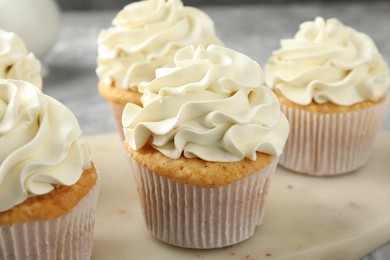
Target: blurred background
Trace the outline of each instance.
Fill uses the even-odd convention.
[[[369,0],[353,1],[345,0],[341,1],[331,0],[182,0],[185,5],[196,6],[208,14],[214,21],[216,32],[226,46],[243,53],[257,61],[262,67],[270,56],[280,45],[280,39],[292,37],[302,22],[312,20],[317,16],[327,18],[336,17],[345,24],[367,34],[372,37],[388,64],[390,64],[390,31],[390,0]],[[79,120],[84,133],[92,134],[117,130],[106,102],[97,94],[97,77],[95,73],[97,50],[97,37],[101,30],[109,27],[117,12],[132,1],[126,0],[56,0],[61,11],[60,28],[56,42],[51,51],[46,57],[46,64],[51,72],[45,80],[46,92],[59,99],[74,111]],[[390,108],[383,125],[383,129],[390,130]]]
[[[75,113],[85,134],[93,134],[116,131],[116,125],[107,104],[99,95],[97,89],[98,79],[96,75],[97,37],[102,30],[111,26],[112,21],[119,10],[133,1],[121,0],[0,0],[0,28],[20,33],[28,46],[44,64],[46,74],[43,87],[45,93],[61,101]],[[256,61],[263,67],[273,50],[279,49],[281,39],[293,37],[300,24],[305,21],[314,20],[317,15],[326,18],[336,17],[347,25],[367,34],[374,40],[387,63],[390,64],[390,0],[363,0],[359,1],[337,0],[182,0],[185,5],[196,6],[210,16],[214,23],[217,34],[226,46],[247,55]],[[390,130],[390,106],[383,125],[385,130]]]
[[[119,10],[132,1],[126,0],[0,0],[0,28],[18,32],[27,43],[29,50],[33,51],[42,62],[45,69],[43,91],[61,102],[73,111],[77,118],[84,134],[91,135],[117,131],[116,125],[107,103],[100,96],[97,89],[98,79],[95,72],[97,55],[97,37],[102,30],[111,26],[112,21]],[[244,0],[182,0],[185,5],[196,6],[210,16],[214,23],[217,34],[225,46],[248,55],[263,67],[273,51],[279,48],[281,39],[293,37],[300,24],[305,21],[314,20],[317,15],[326,18],[336,17],[345,24],[367,34],[374,40],[387,63],[390,64],[390,0]],[[382,129],[390,132],[390,106],[386,114]],[[378,253],[365,257],[364,260],[378,260]],[[390,253],[390,242],[384,248]]]
[[[60,7],[64,10],[85,10],[108,9],[118,9],[129,3],[135,1],[123,0],[115,0],[111,1],[103,0],[58,0]],[[255,4],[275,4],[280,3],[303,2],[323,2],[327,3],[332,2],[340,2],[342,1],[336,0],[185,0],[181,1],[186,5],[196,6],[213,5],[232,5]],[[355,0],[343,0],[343,2],[360,2]],[[375,0],[359,0],[362,2],[375,2]]]

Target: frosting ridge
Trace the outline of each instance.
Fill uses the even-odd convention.
[[[77,182],[84,170],[90,168],[89,149],[87,145],[79,142],[81,131],[77,121],[72,112],[59,102],[43,94],[38,88],[27,82],[16,80],[0,80],[0,144],[2,148],[0,152],[0,211],[5,211],[21,203],[30,196],[45,194],[53,190],[56,185],[72,185]]]
[[[175,67],[169,68],[160,68],[156,74],[157,78],[149,83],[145,82],[140,85],[140,91],[144,93],[142,101],[143,108],[129,102],[124,111],[122,120],[126,140],[132,149],[137,150],[149,143],[156,149],[170,158],[176,159],[183,155],[188,158],[197,157],[204,160],[225,162],[241,160],[245,158],[256,160],[256,152],[262,152],[278,156],[282,152],[289,130],[288,123],[281,111],[276,97],[271,90],[262,85],[265,80],[260,66],[248,57],[242,54],[221,46],[211,45],[206,48],[189,46],[179,50],[175,56]]]
[[[266,80],[268,85],[277,89],[288,99],[297,104],[306,105],[312,102],[321,103],[331,102],[340,105],[352,105],[367,100],[377,101],[386,94],[390,83],[388,67],[371,38],[366,35],[346,26],[336,19],[325,20],[318,16],[315,20],[302,23],[299,30],[292,39],[281,40],[281,46],[279,50],[275,51],[265,66]]]
[[[21,38],[14,33],[5,31],[0,29],[0,79],[13,79],[24,80],[30,82],[41,89],[42,87],[41,64],[38,59],[35,58],[34,54],[28,52],[27,48]]]
[[[155,69],[159,67],[173,65],[173,57],[175,52],[182,47],[189,45],[198,45],[221,44],[219,39],[215,34],[213,22],[205,13],[198,9],[191,7],[184,6],[180,0],[147,0],[129,4],[122,9],[113,20],[113,26],[101,32],[98,38],[98,66],[96,71],[100,79],[107,85],[114,85],[119,88],[136,90],[140,82],[152,80],[155,76]]]

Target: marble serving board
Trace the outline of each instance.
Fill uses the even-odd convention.
[[[98,204],[92,260],[121,259],[205,259],[300,259],[361,259],[390,241],[390,132],[382,132],[378,135],[369,164],[357,171],[343,176],[322,178],[299,175],[278,167],[271,184],[271,190],[267,202],[263,224],[258,226],[253,237],[239,244],[222,249],[204,250],[196,250],[184,249],[168,245],[152,237],[148,232],[144,223],[139,203],[135,182],[118,134],[113,133],[89,136],[83,138],[90,144],[92,157],[98,168],[101,178],[101,191]]]

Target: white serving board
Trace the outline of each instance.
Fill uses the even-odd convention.
[[[152,237],[146,229],[138,200],[135,182],[118,134],[114,133],[90,136],[83,138],[90,144],[92,157],[98,168],[101,178],[101,191],[98,204],[94,241],[93,260],[120,259],[202,259],[206,260],[211,259],[317,259],[360,259],[390,241],[390,132],[379,132],[370,161],[365,167],[353,173],[341,176],[324,178],[310,177],[292,173],[279,166],[271,185],[271,189],[266,206],[264,222],[257,228],[253,237],[242,243],[222,249],[204,250],[196,250],[184,249],[168,245]]]

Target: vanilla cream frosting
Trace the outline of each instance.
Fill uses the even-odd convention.
[[[25,44],[20,37],[19,37],[14,33],[5,31],[0,29],[0,79],[15,79],[24,80],[30,82],[40,88],[42,88],[41,63],[35,58],[34,54],[28,51]]]
[[[265,80],[260,66],[248,57],[242,54],[221,46],[211,45],[205,49],[201,47],[196,48],[189,46],[178,51],[174,58],[175,67],[169,68],[159,68],[156,79],[148,83],[141,84],[140,91],[144,93],[142,100],[144,107],[129,103],[125,108],[122,120],[126,140],[132,149],[137,150],[149,143],[156,149],[172,159],[176,159],[183,155],[188,158],[198,157],[204,160],[224,162],[238,161],[247,158],[251,160],[256,160],[256,152],[262,152],[278,156],[282,151],[289,132],[288,122],[280,110],[279,104],[276,97],[270,89],[262,85]]]
[[[281,41],[281,48],[273,53],[265,68],[266,79],[269,86],[277,89],[288,99],[296,104],[307,105],[314,101],[319,104],[329,102],[347,106],[367,100],[377,101],[386,94],[389,86],[389,71],[385,62],[371,38],[365,34],[358,32],[350,27],[344,25],[336,19],[323,20],[325,19],[318,17],[313,21],[304,22],[293,39],[286,39]]]
[[[180,0],[147,0],[129,4],[117,14],[113,21],[113,26],[106,30],[102,30],[98,38],[98,66],[96,72],[105,85],[113,85],[119,88],[137,90],[139,83],[143,81],[150,81],[154,79],[155,75],[155,69],[159,67],[173,65],[173,58],[174,54],[178,49],[190,45],[197,45],[221,44],[214,30],[214,25],[212,21],[205,13],[198,9],[191,7],[184,6]]]
[[[56,185],[72,185],[78,181],[84,169],[90,168],[89,149],[86,144],[80,143],[79,139],[81,131],[77,121],[72,112],[59,102],[45,95],[35,86],[25,81],[15,80],[0,80],[0,203],[0,212],[5,211],[23,202],[30,196],[46,194],[53,190]]]

